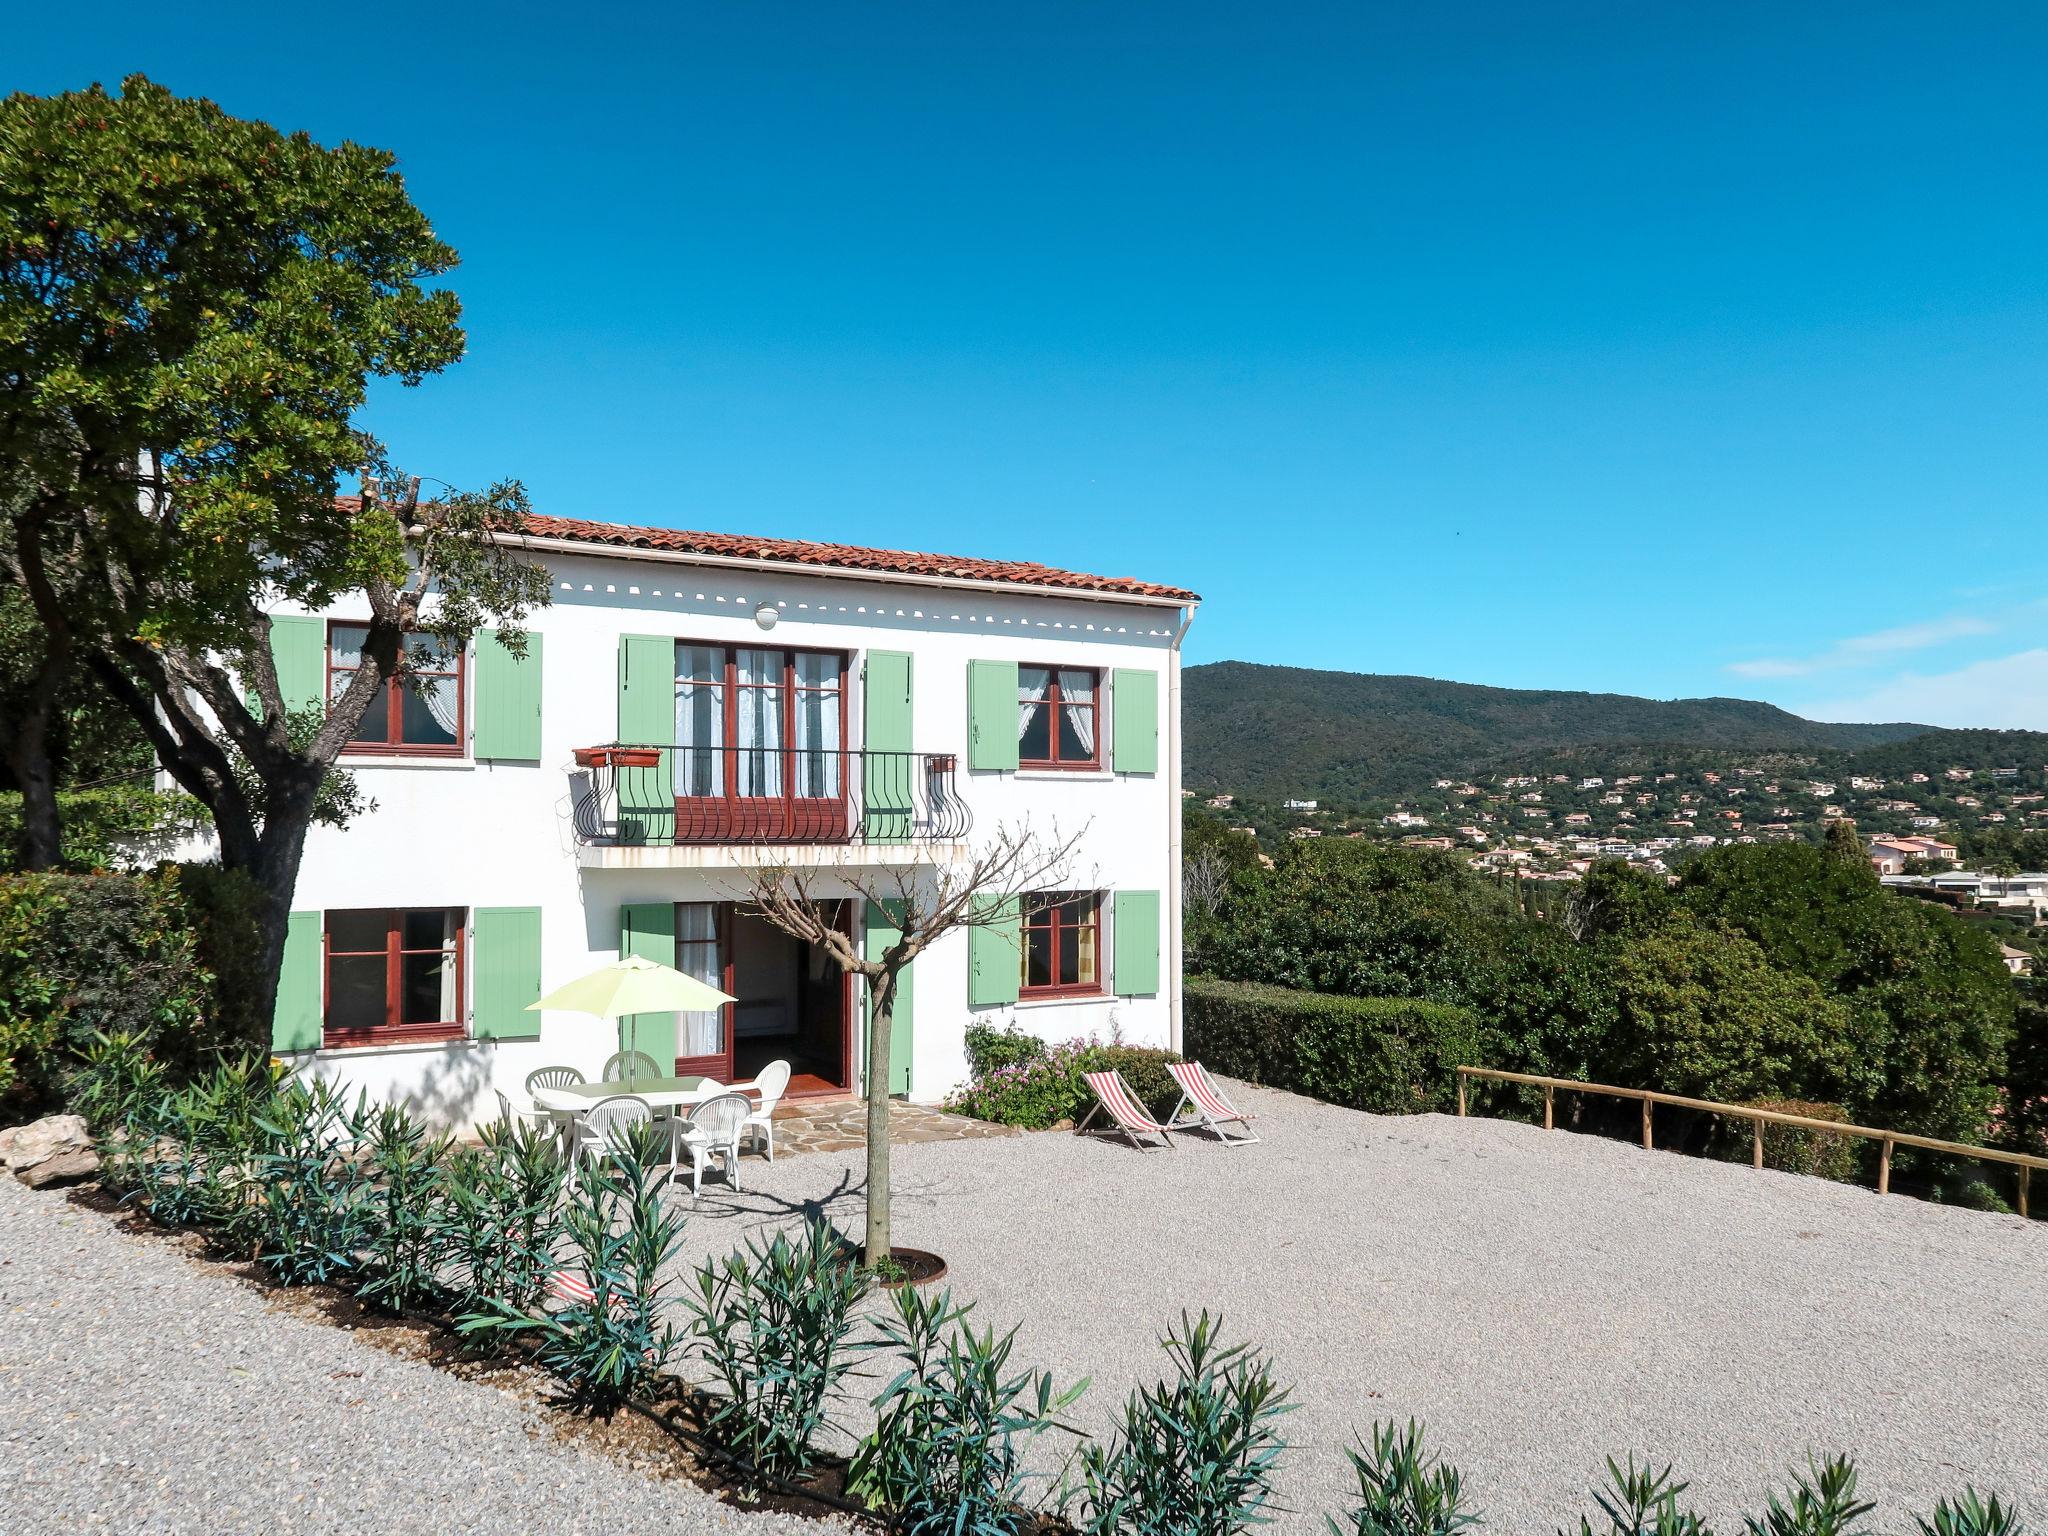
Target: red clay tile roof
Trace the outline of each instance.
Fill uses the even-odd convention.
[[[1017,584],[1182,601],[1198,601],[1194,592],[1126,577],[1105,577],[1068,571],[1033,562],[1000,561],[805,541],[624,525],[591,520],[530,515],[525,530],[535,536],[613,546],[772,561],[825,568]]]

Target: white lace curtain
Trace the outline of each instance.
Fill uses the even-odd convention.
[[[1094,673],[1083,669],[1060,669],[1059,686],[1065,724],[1072,730],[1084,758],[1093,758],[1095,751],[1097,710],[1093,707],[1095,699]]]
[[[710,903],[685,903],[677,908],[677,969],[709,985],[722,988],[722,966],[718,942],[716,906]],[[719,1054],[723,1049],[723,1008],[678,1012],[678,1054],[682,1056],[703,1056]]]
[[[675,794],[686,797],[719,797],[724,793],[723,779],[724,665],[724,652],[717,647],[687,646],[679,647],[676,710]]]

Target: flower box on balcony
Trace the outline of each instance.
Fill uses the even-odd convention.
[[[658,766],[660,759],[660,748],[608,746],[574,749],[574,757],[577,765],[583,767],[648,768]]]

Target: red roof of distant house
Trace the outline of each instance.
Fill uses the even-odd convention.
[[[535,536],[611,546],[771,561],[825,568],[1015,584],[1182,601],[1197,601],[1194,592],[1126,577],[1105,577],[1069,571],[1034,562],[1002,561],[816,542],[629,525],[535,514],[527,518],[527,531]]]

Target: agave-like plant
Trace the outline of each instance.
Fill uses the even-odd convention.
[[[2027,1536],[2016,1510],[2002,1504],[1995,1493],[1986,1500],[1973,1488],[1967,1487],[1956,1500],[1941,1499],[1931,1517],[1915,1517],[1922,1536]]]
[[[446,1293],[439,1274],[439,1236],[452,1136],[431,1134],[400,1104],[385,1104],[375,1113],[366,1140],[366,1181],[361,1198],[362,1251],[357,1293],[368,1303],[390,1312],[401,1312],[440,1300]]]

